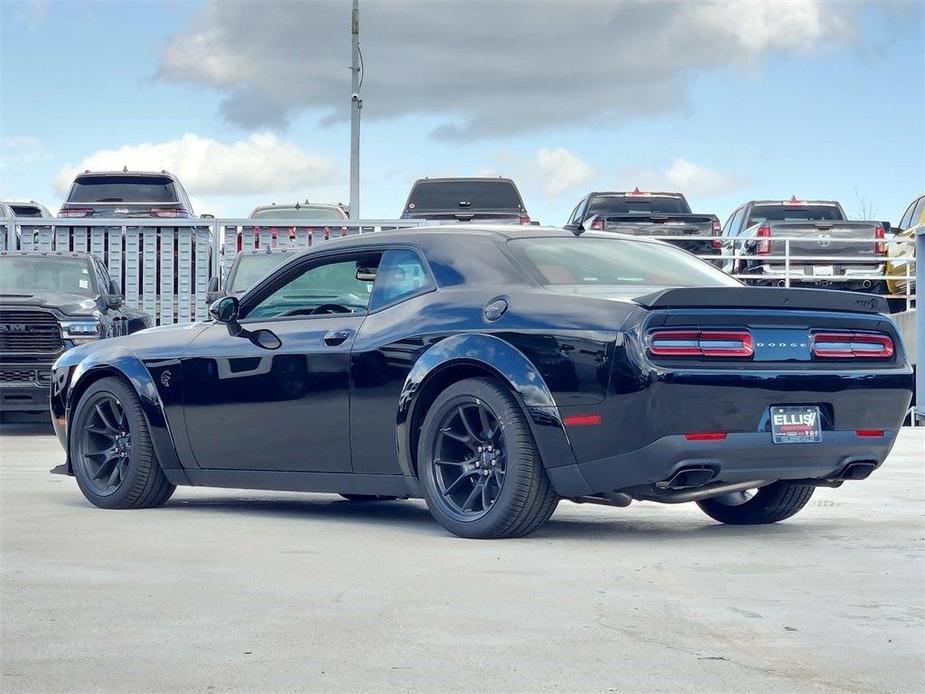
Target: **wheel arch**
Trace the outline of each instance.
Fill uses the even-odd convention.
[[[574,458],[552,394],[539,372],[524,354],[501,338],[491,335],[475,333],[450,337],[436,344],[421,355],[407,377],[400,395],[397,420],[397,446],[400,466],[403,474],[417,483],[417,450],[422,423],[431,404],[447,386],[468,378],[487,377],[495,379],[509,389],[524,413],[545,466],[574,463]]]
[[[74,411],[84,393],[95,383],[107,377],[114,377],[121,380],[131,388],[139,398],[144,418],[150,434],[158,462],[162,469],[181,468],[160,397],[152,376],[138,356],[132,352],[125,350],[114,352],[107,350],[105,355],[91,354],[77,364],[70,375],[66,400],[67,436],[66,444],[67,468],[68,475],[73,473],[70,457],[71,425]]]

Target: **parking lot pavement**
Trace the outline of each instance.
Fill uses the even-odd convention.
[[[715,524],[691,505],[670,507],[647,503],[616,509],[562,503],[548,526],[530,539],[474,542],[451,537],[432,521],[420,500],[359,504],[321,495],[181,488],[165,508],[145,511],[103,511],[86,504],[72,479],[47,474],[63,457],[47,426],[15,424],[0,429],[0,548],[2,552],[2,691],[408,691],[849,691],[923,691],[925,643],[923,509],[925,430],[905,430],[889,462],[869,480],[817,491],[809,507],[792,520],[774,526],[733,528]]]

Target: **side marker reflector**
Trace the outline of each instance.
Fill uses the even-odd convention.
[[[855,431],[856,436],[863,438],[870,438],[883,437],[885,434],[885,430],[873,429],[860,429]]]
[[[562,420],[566,426],[585,426],[598,425],[602,423],[602,416],[600,415],[588,414],[590,415],[575,415],[567,416]]]
[[[692,441],[704,441],[725,440],[727,437],[727,432],[692,432],[684,435],[687,440]]]

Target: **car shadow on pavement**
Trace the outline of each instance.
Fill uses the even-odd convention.
[[[387,524],[393,527],[397,525],[430,535],[448,535],[432,517],[422,500],[371,501],[367,502],[342,500],[335,495],[311,494],[304,497],[281,497],[223,496],[172,499],[160,509],[153,509],[144,513],[188,513],[231,514],[238,516],[271,516],[283,519],[325,520],[357,525]],[[569,539],[636,542],[643,540],[655,542],[715,538],[720,541],[738,538],[784,539],[805,537],[828,529],[830,525],[814,520],[810,526],[794,519],[784,523],[760,526],[728,526],[705,519],[692,522],[689,516],[672,517],[669,513],[655,519],[649,514],[641,515],[615,509],[612,516],[597,514],[593,517],[582,518],[553,516],[541,529],[526,539],[549,540]],[[73,505],[88,505],[83,499],[74,498]],[[842,527],[832,523],[831,527]]]

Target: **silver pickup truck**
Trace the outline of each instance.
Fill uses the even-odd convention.
[[[840,203],[833,201],[803,201],[792,198],[786,201],[751,201],[739,207],[730,217],[723,229],[722,238],[725,270],[734,274],[754,275],[753,284],[785,285],[789,273],[790,286],[832,286],[837,289],[883,291],[883,283],[875,279],[883,275],[887,251],[885,234],[886,224],[878,221],[848,221]]]

